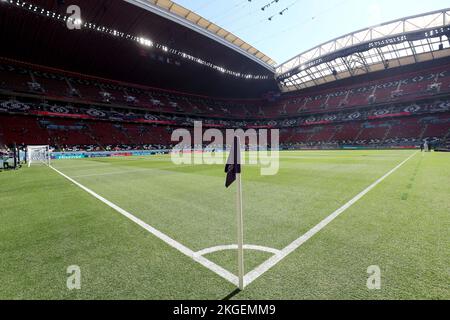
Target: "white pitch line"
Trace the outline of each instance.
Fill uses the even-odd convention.
[[[215,273],[236,286],[238,285],[238,277],[220,266],[202,256],[203,255],[217,251],[216,249],[225,250],[224,247],[233,247],[229,250],[235,249],[233,245],[210,248],[195,252],[149,225],[133,215],[79,183],[50,165],[50,168],[71,182],[102,202],[148,231],[169,245]],[[320,231],[374,188],[401,167],[419,152],[416,152],[401,163],[355,197],[339,209],[329,216],[305,234],[281,250],[258,246],[246,245],[245,248],[249,250],[256,250],[274,253],[274,256],[252,271],[247,274],[244,279],[245,285],[248,285],[265,273],[316,234]]]
[[[237,250],[239,245],[235,244],[233,245],[226,245],[213,247],[201,250],[201,251],[196,252],[197,255],[202,256],[217,252],[231,250]],[[262,246],[254,245],[244,245],[244,250],[250,250],[263,252],[275,254],[280,254],[281,252],[282,251],[276,249]]]
[[[192,250],[173,239],[156,229],[146,223],[125,210],[119,207],[113,203],[94,192],[58,170],[50,165],[50,168],[77,186],[91,195],[116,211],[137,224],[164,242],[208,269],[212,271],[226,280],[237,286],[238,284],[238,279],[235,275],[209,260],[197,254]]]
[[[340,215],[362,198],[379,184],[395,172],[416,155],[418,151],[413,154],[397,166],[375,182],[352,199],[343,206],[326,218],[313,228],[283,249],[277,254],[247,274],[244,278],[245,285],[248,285],[264,274],[311,238],[319,232]]]

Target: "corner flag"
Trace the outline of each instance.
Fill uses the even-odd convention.
[[[237,194],[236,198],[237,218],[237,231],[238,253],[238,267],[239,277],[238,275],[239,283],[238,285],[240,290],[244,290],[245,285],[244,282],[244,246],[243,219],[242,193],[241,172],[241,152],[240,137],[234,137],[234,142],[232,147],[230,153],[227,163],[225,167],[225,171],[227,174],[225,186],[228,188],[237,180]]]
[[[234,137],[234,142],[229,155],[226,166],[225,167],[225,173],[227,173],[226,182],[225,184],[226,188],[230,187],[236,180],[237,174],[241,174],[241,166],[240,141],[239,137]]]

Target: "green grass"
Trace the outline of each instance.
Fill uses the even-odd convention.
[[[46,167],[34,167],[14,172],[0,172],[1,191],[0,196],[0,299],[222,299],[235,289],[233,285],[176,250]],[[417,155],[324,229],[237,295],[234,299],[450,299],[450,154],[433,154]],[[225,190],[223,166],[174,166],[166,155],[143,158],[70,160],[54,161],[54,167],[194,251],[216,246],[235,243],[235,213],[234,188]],[[258,166],[244,166],[244,181],[245,243],[281,249],[303,234],[411,155],[412,151],[319,151],[281,153],[280,173],[275,176],[261,176]],[[236,274],[236,251],[223,251],[210,254],[207,258]],[[80,265],[82,274],[82,290],[70,292],[66,287],[66,268],[71,265]],[[378,264],[382,271],[382,290],[367,290],[367,267]],[[271,257],[268,253],[245,251],[247,273]]]

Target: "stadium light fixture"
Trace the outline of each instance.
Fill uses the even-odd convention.
[[[151,47],[153,46],[153,42],[151,40],[141,37],[139,37],[138,40],[138,42],[144,46]]]

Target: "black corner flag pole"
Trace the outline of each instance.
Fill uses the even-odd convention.
[[[225,168],[225,172],[227,173],[226,182],[225,184],[226,188],[230,187],[236,180],[237,184],[236,209],[237,213],[237,231],[238,253],[238,267],[239,289],[243,291],[245,287],[244,280],[244,246],[243,217],[242,194],[241,171],[241,146],[239,137],[234,137],[233,145]]]

